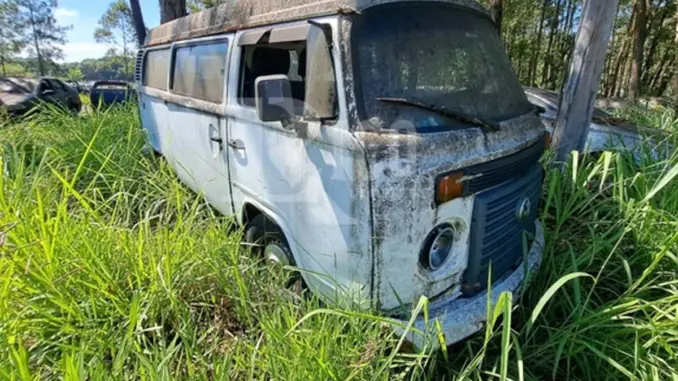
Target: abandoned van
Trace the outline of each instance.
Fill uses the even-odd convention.
[[[392,0],[236,0],[151,29],[138,56],[136,76],[141,120],[153,149],[166,158],[186,185],[202,195],[224,215],[231,216],[244,228],[244,239],[271,261],[297,266],[308,288],[330,303],[353,301],[394,318],[409,321],[408,312],[423,295],[430,299],[430,315],[438,318],[449,345],[479,330],[485,318],[489,284],[494,302],[503,291],[517,292],[540,262],[543,234],[536,217],[544,173],[538,161],[544,149],[544,128],[513,73],[497,31],[484,9],[473,0],[404,1]],[[414,326],[422,330],[428,325],[421,315]]]

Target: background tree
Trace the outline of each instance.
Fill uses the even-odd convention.
[[[676,67],[674,68],[673,85],[673,94],[674,108],[677,115],[678,113],[678,65],[674,64]],[[675,25],[674,50],[674,54],[678,55],[678,9],[675,15],[676,27]]]
[[[19,22],[18,13],[19,9],[16,3],[4,0],[0,1],[0,68],[3,76],[7,76],[9,72],[8,67],[15,55],[20,52],[23,46],[23,35],[22,37],[23,25]]]
[[[73,66],[68,69],[68,70],[65,76],[66,79],[70,81],[81,82],[85,80],[85,77],[80,67],[78,66]]]
[[[25,26],[25,31],[24,40],[27,47],[26,51],[30,57],[35,58],[37,73],[40,75],[45,75],[47,71],[53,69],[56,65],[54,61],[63,58],[61,46],[66,42],[66,32],[70,27],[61,26],[57,24],[53,14],[54,9],[57,5],[55,0],[14,0],[14,4],[18,6],[17,19],[17,23]]]
[[[209,8],[225,3],[231,0],[188,0],[187,5],[188,10],[193,13]]]
[[[619,0],[611,42],[605,61],[599,95],[614,98],[634,98],[664,96],[671,97],[678,91],[678,77],[676,81],[676,91],[672,90],[674,72],[678,71],[677,10],[677,0]],[[581,20],[583,0],[503,0],[502,37],[514,69],[523,84],[560,91],[567,79],[569,66],[574,48],[575,35]],[[497,0],[482,0],[491,14],[495,13]]]
[[[503,0],[489,0],[489,7],[490,13],[501,34],[502,25],[503,11]]]
[[[635,104],[638,93],[643,62],[643,55],[645,47],[646,21],[646,13],[647,11],[646,0],[634,0],[634,12],[635,16],[633,24],[633,46],[634,48],[631,66],[631,74],[629,79],[628,92],[628,96],[630,101]]]
[[[132,48],[136,46],[137,40],[130,5],[124,0],[117,0],[110,4],[107,10],[99,21],[100,27],[95,30],[94,35],[95,41],[113,45],[121,49],[124,67],[125,78],[129,79],[132,70],[130,66],[132,59]]]
[[[173,20],[187,15],[186,0],[159,0],[160,12],[160,22],[165,23]]]

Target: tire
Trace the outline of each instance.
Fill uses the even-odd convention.
[[[258,215],[251,220],[246,226],[244,241],[250,249],[252,254],[258,258],[264,259],[271,266],[285,266],[296,267],[292,252],[282,231],[274,222],[262,215]],[[296,271],[285,285],[296,294],[301,295],[306,290],[306,286],[300,274]]]
[[[258,257],[265,258],[267,246],[275,245],[285,257],[278,258],[280,263],[293,266],[295,265],[291,250],[281,230],[278,226],[263,215],[257,215],[247,225],[244,240],[251,248],[252,253]],[[266,258],[267,261],[272,258]]]

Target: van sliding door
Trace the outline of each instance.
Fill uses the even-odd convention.
[[[206,197],[207,201],[223,214],[228,215],[233,214],[227,158],[224,148],[226,140],[226,121],[223,116],[227,60],[229,40],[221,37],[178,44],[174,45],[170,84],[169,111],[169,123],[172,136],[172,147],[168,156],[178,175],[190,188]]]

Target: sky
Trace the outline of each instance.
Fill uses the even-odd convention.
[[[87,58],[101,58],[111,46],[94,42],[94,31],[98,26],[98,21],[105,11],[112,0],[58,0],[58,5],[54,12],[55,17],[60,25],[73,27],[67,33],[68,42],[63,46],[64,62],[71,62],[80,61]],[[149,29],[159,25],[159,11],[158,0],[140,0],[144,22]]]

